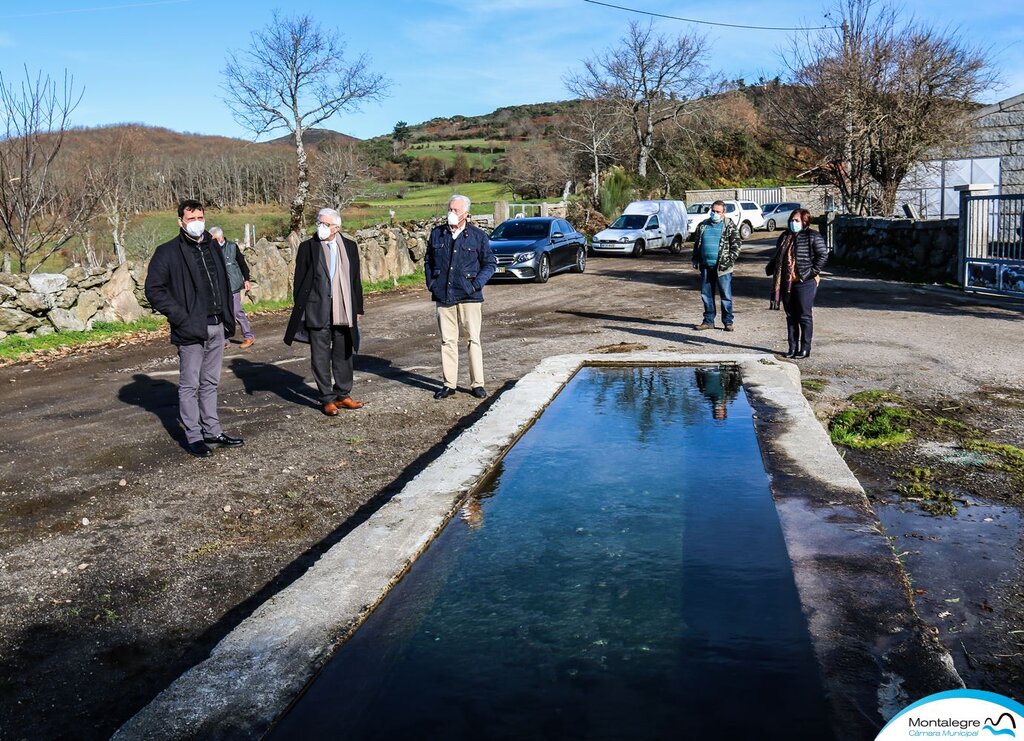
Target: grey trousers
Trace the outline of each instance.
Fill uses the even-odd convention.
[[[241,291],[233,293],[233,311],[234,317],[241,330],[243,339],[254,339],[254,334],[246,315],[242,307],[241,298]]]
[[[179,411],[188,443],[199,442],[206,436],[214,437],[222,433],[217,407],[217,398],[225,340],[223,324],[208,325],[208,337],[205,343],[179,346]]]
[[[314,378],[321,396],[321,403],[324,404],[350,395],[353,383],[354,352],[353,333],[349,326],[332,326],[324,329],[308,329],[311,349],[311,365]]]

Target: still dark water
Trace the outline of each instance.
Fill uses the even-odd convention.
[[[707,738],[827,739],[831,737],[817,671],[747,402],[734,369],[654,368],[586,368],[580,371],[509,453],[487,489],[471,501],[330,663],[272,734],[273,738],[424,739],[666,739],[707,734]]]

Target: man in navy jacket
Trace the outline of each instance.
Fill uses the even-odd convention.
[[[175,238],[157,247],[149,265],[145,285],[145,294],[152,307],[169,319],[171,343],[177,346],[179,358],[179,412],[186,434],[188,452],[199,457],[208,457],[214,447],[236,447],[243,444],[243,439],[225,434],[221,427],[217,407],[217,400],[225,338],[233,335],[235,330],[230,284],[222,252],[214,248],[210,233],[206,231],[203,204],[193,200],[183,200],[178,207],[180,232]]]
[[[430,235],[425,257],[426,284],[436,305],[438,325],[441,342],[443,385],[434,395],[437,400],[454,395],[458,377],[458,348],[460,331],[466,335],[469,361],[471,394],[480,400],[486,397],[480,339],[482,292],[483,287],[493,274],[497,264],[486,233],[469,222],[470,199],[462,195],[453,195],[448,202],[447,225],[435,226]]]

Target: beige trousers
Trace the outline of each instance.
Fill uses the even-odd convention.
[[[482,303],[461,303],[448,307],[437,305],[437,316],[439,332],[442,343],[441,349],[443,384],[450,388],[456,388],[458,379],[460,329],[466,336],[469,361],[471,387],[484,387],[482,352],[480,341]]]

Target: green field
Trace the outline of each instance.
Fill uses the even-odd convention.
[[[508,142],[499,140],[487,140],[479,138],[445,141],[424,142],[412,144],[405,152],[414,157],[433,156],[450,165],[459,153],[456,148],[466,147],[489,148],[494,152],[462,152],[466,157],[470,167],[487,170],[493,168],[500,157],[504,155]]]
[[[389,223],[391,210],[395,211],[395,222],[427,220],[444,216],[450,196],[458,193],[471,198],[473,214],[491,214],[495,200],[512,200],[512,195],[503,184],[492,182],[467,183],[459,185],[439,185],[397,181],[390,183],[367,183],[367,192],[385,195],[381,200],[362,201],[343,211],[343,227],[349,232],[372,225]],[[206,212],[207,227],[220,226],[228,239],[239,242],[243,237],[245,224],[255,224],[257,237],[278,238],[287,234],[289,216],[286,209],[254,206],[245,209],[231,208],[220,210],[209,208]],[[165,211],[143,213],[133,217],[126,235],[129,260],[147,259],[156,246],[174,237],[178,231],[176,210],[169,208]],[[75,239],[61,252],[48,259],[41,272],[59,272],[72,263],[66,255],[79,254],[79,245]],[[97,229],[97,240],[101,245],[108,237],[103,229]],[[316,208],[311,207],[309,220],[311,228]],[[18,267],[12,256],[12,267]],[[113,250],[104,246],[108,255]]]

